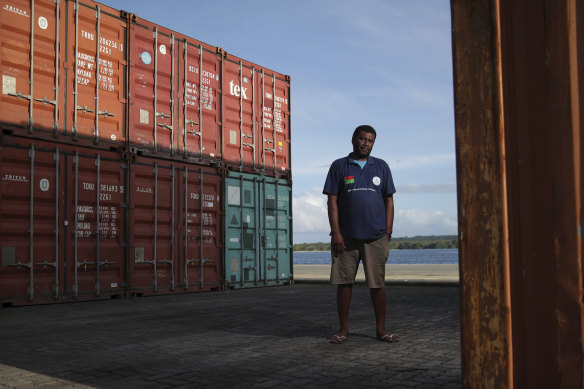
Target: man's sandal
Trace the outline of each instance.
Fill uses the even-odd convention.
[[[345,343],[348,339],[348,337],[347,336],[339,335],[334,335],[333,337],[329,338],[329,342],[335,344],[340,344]]]
[[[396,335],[392,334],[386,334],[380,337],[377,337],[377,339],[383,342],[390,343],[394,343],[399,341],[399,339]]]

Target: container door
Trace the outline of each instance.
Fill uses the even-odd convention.
[[[261,187],[260,205],[262,209],[262,229],[263,233],[262,246],[262,260],[264,267],[263,271],[264,275],[264,283],[268,285],[279,285],[292,282],[292,271],[291,200],[291,187],[285,184],[284,180],[268,179],[262,179]]]
[[[59,89],[62,68],[59,66],[61,59],[59,51],[59,17],[63,7],[57,2],[13,0],[9,2],[4,2],[0,11],[0,71],[2,79],[2,93],[0,97],[0,121],[3,128],[12,127],[21,132],[30,136],[36,136],[36,132],[45,133],[44,136],[56,135],[58,129],[63,127],[62,109],[63,99]]]
[[[177,284],[177,276],[175,234],[177,228],[176,209],[176,180],[177,172],[173,164],[168,166],[142,158],[131,165],[130,184],[130,218],[132,222],[130,226],[130,255],[129,259],[130,273],[130,284],[132,292],[138,294],[169,293],[175,291]]]
[[[211,169],[206,170],[202,167],[197,168],[193,165],[185,165],[182,175],[182,188],[181,192],[183,197],[181,212],[181,229],[180,233],[182,250],[181,267],[181,279],[183,283],[183,288],[188,291],[194,291],[215,289],[220,287],[222,282],[222,265],[221,224],[220,197],[222,182],[220,177],[210,173]]]
[[[66,176],[67,188],[67,225],[72,226],[67,244],[68,260],[68,291],[76,298],[98,298],[123,294],[125,285],[125,246],[124,235],[125,221],[126,163],[112,158],[117,154],[104,152],[83,154],[76,150],[68,159]]]
[[[225,243],[225,270],[226,284],[235,288],[259,286],[263,281],[263,263],[261,263],[260,238],[260,223],[258,183],[256,178],[244,179],[243,175],[236,176],[232,174],[226,181],[225,218],[225,232],[226,236]]]
[[[134,152],[138,154],[159,154],[164,157],[169,157],[177,153],[176,116],[176,108],[175,104],[177,71],[177,43],[173,34],[166,31],[162,32],[154,25],[146,27],[136,23],[131,24],[131,38],[132,46],[130,60],[130,90],[132,103],[130,107],[130,121],[131,125],[130,142]]]
[[[262,71],[261,76],[262,112],[261,128],[259,129],[258,144],[257,142],[258,150],[261,156],[261,164],[262,172],[268,175],[289,177],[291,168],[290,155],[290,117],[289,100],[290,86],[289,82],[277,78],[275,74],[271,75],[267,74]]]
[[[241,61],[235,62],[228,60],[224,60],[223,68],[223,157],[226,164],[240,171],[246,171],[250,173],[259,172],[260,162],[257,147],[258,140],[257,125],[256,121],[261,119],[258,114],[256,80],[257,74],[256,70],[245,65]]]
[[[206,50],[201,43],[184,40],[182,44],[181,67],[181,92],[180,96],[181,108],[181,141],[183,155],[188,158],[198,158],[220,159],[221,155],[220,109],[221,87],[220,79],[221,65],[221,57],[217,54]]]
[[[60,213],[62,209],[60,194],[62,190],[61,171],[62,158],[58,149],[48,151],[38,149],[32,144],[24,144],[20,147],[10,147],[4,144],[0,156],[0,242],[1,249],[0,284],[0,301],[21,303],[56,301],[60,299],[63,291],[62,275],[63,269],[62,253],[60,249]]]
[[[65,42],[67,49],[65,61],[69,65],[66,69],[68,73],[66,87],[67,125],[70,136],[79,141],[88,141],[87,145],[94,146],[98,145],[104,148],[121,147],[125,141],[125,122],[126,90],[124,86],[126,69],[126,46],[125,42],[126,28],[125,21],[114,15],[120,12],[93,2],[81,2],[67,1],[66,34],[67,38]]]

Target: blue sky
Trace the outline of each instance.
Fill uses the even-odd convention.
[[[354,128],[361,124],[371,124],[378,132],[372,155],[386,160],[390,165],[396,187],[394,236],[457,234],[456,180],[450,10],[449,0],[301,0],[284,2],[261,0],[238,1],[228,0],[203,1],[181,0],[110,0],[101,3],[134,13],[143,18],[212,45],[221,47],[231,54],[291,76],[291,111],[294,243],[328,241],[329,228],[326,210],[326,197],[321,194],[328,167],[333,160],[348,154],[352,148],[350,140]]]

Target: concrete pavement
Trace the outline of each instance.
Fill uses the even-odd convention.
[[[400,342],[391,345],[374,339],[374,318],[367,287],[355,285],[351,313],[351,331],[349,341],[340,345],[328,344],[327,339],[337,328],[334,287],[320,283],[277,287],[48,305],[0,308],[0,388],[300,388],[459,388],[461,378],[459,308],[459,288],[454,286],[388,286],[388,329],[400,337]]]

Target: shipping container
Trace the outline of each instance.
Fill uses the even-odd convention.
[[[290,156],[290,78],[225,53],[225,58],[222,64],[222,80],[223,102],[222,106],[223,130],[223,161],[228,168],[235,171],[281,177],[290,180],[291,165]]]
[[[228,54],[220,48],[208,45],[189,37],[139,18],[134,15],[129,15],[130,31],[130,147],[135,154],[175,159],[180,157],[200,163],[212,163],[222,160],[231,170],[289,178],[291,169],[290,156],[290,78]]]
[[[130,32],[130,120],[130,146],[133,152],[139,155],[152,155],[164,158],[174,158],[194,159],[198,162],[209,159],[220,159],[220,89],[219,78],[221,58],[216,48],[129,14]]]
[[[58,149],[42,150],[29,143],[23,142],[12,146],[1,144],[0,161],[0,241],[2,260],[0,270],[0,302],[5,303],[49,302],[61,300],[64,290],[63,278],[64,271],[62,234],[62,215],[64,184],[62,176],[62,156]]]
[[[67,268],[65,283],[65,292],[74,298],[89,299],[93,297],[120,295],[124,293],[127,281],[125,268],[126,248],[127,244],[125,235],[127,204],[126,196],[128,163],[120,158],[118,153],[88,149],[70,148],[64,156],[64,180],[66,184],[64,207],[64,255]]]
[[[0,97],[0,123],[2,130],[18,135],[104,149],[122,149],[126,139],[126,48],[126,20],[119,17],[119,11],[91,1],[65,1],[59,2],[12,0],[5,3],[0,12],[0,71],[2,75],[2,93]]]
[[[129,265],[131,294],[138,295],[191,292],[222,288],[222,216],[220,200],[223,183],[223,178],[212,168],[177,162],[155,159],[148,157],[135,157],[130,170],[130,250]]]
[[[232,172],[225,179],[225,278],[227,288],[241,288],[282,285],[292,283],[293,279],[292,256],[292,228],[291,187],[289,181],[271,177]]]
[[[59,144],[26,138],[2,136],[0,162],[1,187],[0,208],[0,245],[2,249],[2,265],[0,269],[0,302],[17,304],[104,298],[123,295],[126,283],[125,266],[125,233],[126,213],[125,188],[127,164],[119,158],[118,153],[92,149],[81,149],[64,144]]]

